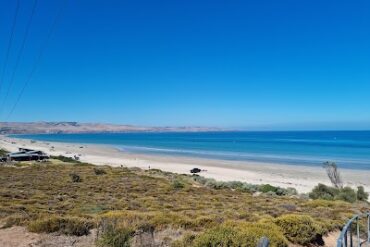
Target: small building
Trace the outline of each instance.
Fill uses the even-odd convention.
[[[37,150],[28,149],[24,148],[19,148],[19,150],[18,152],[8,153],[6,157],[8,161],[23,161],[42,160],[49,159],[49,156],[45,153],[41,151]]]

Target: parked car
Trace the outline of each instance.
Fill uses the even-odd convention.
[[[29,149],[21,148],[20,147],[19,152],[8,153],[6,157],[2,157],[9,161],[23,161],[42,160],[49,159],[49,156],[45,153],[41,151]]]
[[[194,168],[190,170],[190,173],[195,174],[201,172],[201,169],[197,168]]]

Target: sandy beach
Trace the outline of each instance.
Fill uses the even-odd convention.
[[[255,162],[219,160],[173,156],[148,155],[127,153],[110,146],[101,145],[83,144],[36,141],[1,136],[0,147],[10,151],[16,151],[21,147],[41,150],[50,155],[61,155],[72,157],[75,155],[79,156],[81,161],[87,162],[98,165],[137,167],[144,169],[160,169],[164,171],[189,174],[190,169],[197,167],[203,170],[200,175],[222,181],[232,181],[236,180],[256,184],[270,184],[275,186],[288,187],[294,187],[301,193],[309,192],[313,187],[319,183],[330,184],[324,169],[319,167],[297,166]],[[361,185],[364,186],[366,191],[370,191],[370,171],[362,170],[340,169],[345,185],[353,187]]]

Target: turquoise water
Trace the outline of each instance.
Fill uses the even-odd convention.
[[[217,132],[195,133],[129,133],[95,134],[53,134],[31,135],[19,135],[15,137],[46,141],[98,144],[107,144],[118,148],[125,152],[167,155],[176,155],[228,160],[239,160],[269,162],[284,164],[291,164],[315,166],[321,166],[324,161],[334,161],[342,168],[363,169],[370,170],[370,131],[306,131],[304,132]]]

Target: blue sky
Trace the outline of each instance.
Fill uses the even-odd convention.
[[[191,1],[106,1],[82,0],[69,2],[47,47],[42,61],[13,114],[7,119],[7,113],[14,104],[38,54],[41,45],[62,1],[38,0],[36,13],[14,83],[0,115],[1,121],[70,121],[123,123],[143,125],[168,126],[193,125],[259,129],[370,129],[370,2],[366,0],[360,1],[299,1],[293,0],[271,1]],[[19,19],[0,97],[0,104],[4,97],[33,1],[21,1]],[[12,0],[2,0],[0,6],[0,67],[3,63],[16,1]]]

